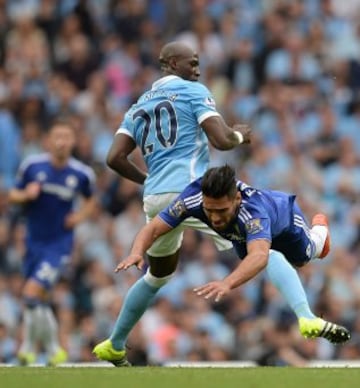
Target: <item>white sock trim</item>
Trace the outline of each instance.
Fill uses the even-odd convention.
[[[146,273],[144,276],[144,281],[148,283],[151,286],[156,288],[160,288],[168,282],[174,275],[174,273],[171,274],[161,278],[153,276],[150,272],[150,269],[148,268]]]
[[[310,231],[311,237],[315,245],[315,258],[319,257],[324,247],[324,246],[328,232],[328,230],[327,226],[321,225],[314,225],[311,229]]]

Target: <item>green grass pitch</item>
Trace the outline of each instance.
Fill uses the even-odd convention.
[[[0,386],[5,388],[109,388],[116,387],[121,388],[199,388],[203,387],[210,388],[230,388],[234,387],[249,388],[265,387],[270,388],[322,388],[360,387],[360,370],[355,368],[301,368],[279,367],[239,368],[174,368],[152,367],[114,368],[90,368],[85,367],[55,368],[40,367],[36,368],[5,367],[0,369]]]

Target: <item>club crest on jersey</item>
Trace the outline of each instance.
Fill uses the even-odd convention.
[[[263,229],[260,219],[251,219],[245,223],[245,228],[248,234],[255,234],[259,232]]]
[[[65,182],[66,186],[73,188],[77,186],[78,182],[78,181],[77,177],[73,175],[69,175],[66,179],[67,180]]]
[[[177,217],[181,217],[186,211],[185,203],[181,200],[177,200],[169,209],[169,212],[172,216]]]
[[[47,178],[47,176],[46,172],[42,171],[39,171],[36,175],[36,180],[40,182],[44,182]]]
[[[209,106],[214,107],[216,106],[215,100],[211,97],[209,97],[209,96],[205,98],[205,104]]]

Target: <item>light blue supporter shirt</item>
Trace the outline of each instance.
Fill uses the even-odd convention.
[[[157,80],[149,91],[145,92],[133,106],[127,112],[116,134],[122,133],[131,137],[141,149],[149,174],[144,184],[144,195],[149,195],[173,192],[180,192],[190,183],[204,174],[209,165],[209,153],[207,137],[200,125],[204,120],[212,116],[219,116],[215,106],[214,98],[208,89],[202,84],[198,82],[184,80],[177,76],[170,75]]]

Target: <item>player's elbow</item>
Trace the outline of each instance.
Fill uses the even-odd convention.
[[[106,162],[107,166],[116,171],[118,172],[120,171],[123,164],[123,160],[126,159],[126,156],[121,153],[117,153],[112,150],[110,150],[106,158]]]
[[[253,252],[247,256],[251,257],[250,258],[253,264],[258,270],[259,271],[263,269],[267,266],[269,257],[269,255],[267,252],[259,251],[255,251],[257,252]]]
[[[107,166],[111,168],[112,169],[114,169],[115,165],[115,159],[116,161],[114,154],[110,152],[107,154],[106,161]]]

